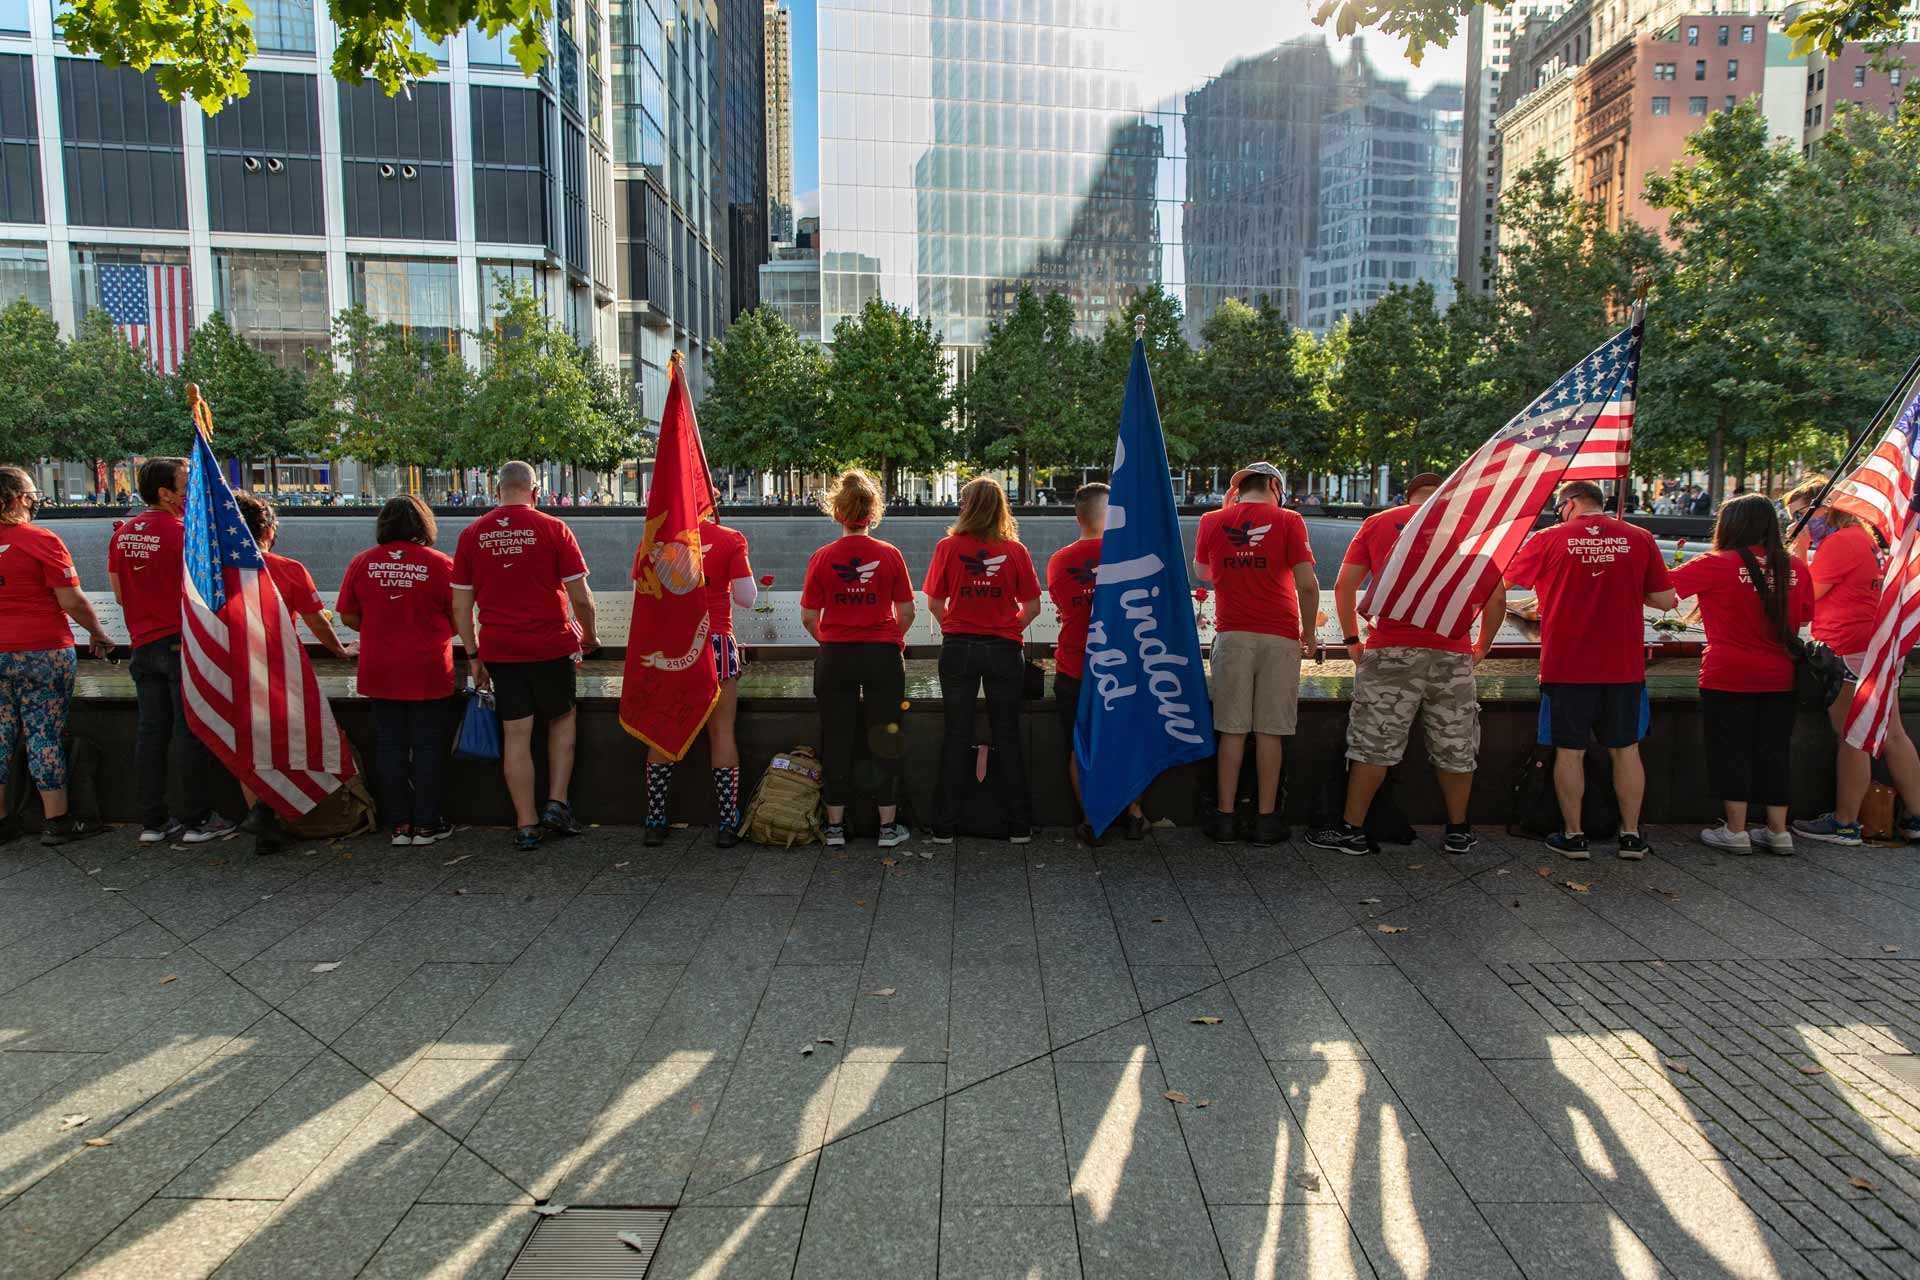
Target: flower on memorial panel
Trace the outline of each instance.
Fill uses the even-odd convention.
[[[773,586],[775,582],[775,575],[771,574],[765,574],[760,579],[760,586],[769,588]]]
[[[1204,604],[1209,597],[1209,592],[1203,588],[1195,588],[1192,593],[1194,600],[1198,603]]]

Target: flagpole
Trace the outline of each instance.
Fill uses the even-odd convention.
[[[1886,398],[1865,427],[1853,440],[1848,451],[1837,468],[1830,474],[1823,487],[1788,530],[1784,540],[1789,546],[1840,481],[1849,474],[1855,457],[1866,440],[1880,431],[1886,415],[1900,404],[1920,373],[1920,354],[1916,354],[1905,373]]]

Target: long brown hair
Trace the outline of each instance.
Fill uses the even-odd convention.
[[[1785,548],[1777,512],[1771,501],[1761,494],[1745,494],[1726,501],[1719,510],[1713,536],[1713,549],[1737,554],[1761,598],[1764,611],[1780,644],[1792,654],[1800,647],[1799,636],[1787,613],[1793,566]],[[1764,573],[1753,549],[1757,547],[1765,561]]]
[[[969,536],[988,542],[1011,542],[1017,540],[1018,530],[1004,490],[998,481],[982,475],[969,481],[960,490],[958,516],[947,532],[951,535]]]

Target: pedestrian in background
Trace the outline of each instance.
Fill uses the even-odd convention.
[[[846,845],[847,807],[851,800],[859,727],[865,721],[874,762],[880,848],[891,848],[907,841],[911,832],[896,817],[905,694],[904,643],[915,613],[913,583],[898,548],[872,535],[885,510],[878,484],[866,472],[846,471],[822,503],[823,511],[841,526],[841,536],[812,554],[802,583],[802,624],[820,645],[814,664],[813,688],[821,719],[822,798],[826,809],[825,842],[830,848]]]
[[[1704,844],[1744,853],[1757,845],[1774,854],[1791,855],[1794,846],[1786,823],[1791,791],[1791,744],[1795,715],[1795,653],[1800,643],[1798,634],[1814,611],[1813,579],[1805,562],[1786,553],[1775,507],[1764,495],[1749,494],[1730,499],[1718,512],[1711,553],[1690,560],[1670,575],[1677,597],[1698,599],[1707,640],[1699,675],[1701,710],[1710,776],[1724,808],[1724,819],[1700,834]],[[1765,826],[1748,831],[1749,802],[1756,800],[1764,806]]]
[[[58,536],[32,522],[41,498],[28,472],[16,466],[0,466],[0,843],[19,835],[22,814],[4,812],[5,793],[17,747],[24,740],[29,773],[42,801],[45,845],[61,845],[98,834],[103,829],[97,819],[73,817],[68,809],[68,767],[65,738],[77,664],[69,618],[86,628],[94,657],[106,658],[113,646],[84,595],[68,549]]]
[[[370,700],[375,734],[374,771],[382,817],[394,846],[428,846],[454,833],[441,808],[455,678],[452,644],[454,633],[450,558],[433,548],[438,528],[432,512],[417,495],[398,495],[384,504],[376,524],[376,545],[358,554],[346,567],[336,604],[342,623],[361,634],[357,687]]]
[[[951,843],[958,826],[959,808],[977,764],[972,742],[977,701],[984,685],[993,749],[998,754],[997,792],[1013,844],[1031,841],[1032,814],[1020,719],[1025,677],[1023,634],[1038,612],[1040,588],[1028,551],[1020,542],[1004,490],[995,479],[979,476],[961,487],[957,520],[937,544],[923,584],[930,612],[943,631],[939,673],[945,715],[941,767],[936,789],[932,839],[937,843]]]

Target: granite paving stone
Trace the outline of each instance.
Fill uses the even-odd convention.
[[[806,1210],[799,1206],[690,1206],[675,1210],[648,1273],[648,1280],[701,1280],[722,1275],[730,1280],[791,1280]]]
[[[362,1280],[464,1280],[468,1277],[502,1275],[522,1247],[538,1219],[524,1208],[471,1205],[416,1204],[394,1229],[360,1273]]]
[[[1209,1213],[1231,1280],[1268,1280],[1282,1276],[1312,1277],[1317,1280],[1372,1280],[1377,1275],[1338,1205],[1332,1203],[1279,1203],[1214,1205]],[[1397,1269],[1377,1274],[1398,1275]],[[1445,1274],[1415,1270],[1414,1274]]]
[[[628,1205],[668,1205],[678,1203],[724,1090],[730,1065],[720,1058],[703,1062],[681,1058],[629,1064],[579,1144],[579,1151],[554,1195],[559,1202]]]
[[[1070,1197],[1053,1062],[1043,1058],[960,1090],[948,1098],[943,1196],[952,1205],[1068,1205]]]
[[[314,1059],[163,1188],[162,1196],[232,1199],[283,1199],[387,1097],[380,1085],[338,1057],[328,1054]]]
[[[833,1142],[822,1151],[793,1273],[795,1280],[836,1280],[848,1276],[914,1276],[931,1274],[937,1269],[941,1206],[940,1183],[944,1122],[944,1106],[937,1101]]]
[[[88,1280],[198,1280],[213,1273],[226,1258],[275,1211],[275,1202],[260,1200],[175,1200],[155,1199],[142,1206],[76,1263],[67,1275]]]
[[[959,1204],[949,1198],[944,1206],[940,1233],[939,1274],[979,1280],[1078,1280],[1082,1274],[1072,1209],[1066,1206],[986,1206]]]

